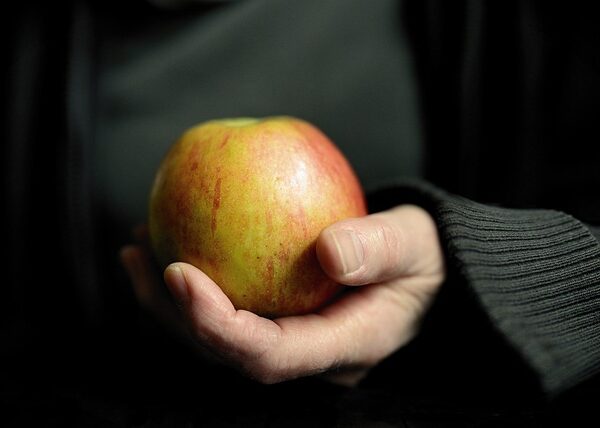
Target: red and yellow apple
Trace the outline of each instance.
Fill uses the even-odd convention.
[[[149,229],[152,248],[162,267],[174,261],[183,261],[195,265],[219,285],[237,309],[246,309],[266,317],[274,317],[306,313],[316,310],[333,298],[341,287],[326,276],[316,259],[315,244],[319,233],[327,226],[337,221],[366,214],[363,190],[349,162],[325,134],[308,122],[294,117],[269,117],[264,119],[244,118],[212,120],[188,129],[173,145],[158,169],[150,196]]]

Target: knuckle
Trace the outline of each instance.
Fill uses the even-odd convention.
[[[375,233],[378,245],[379,251],[378,257],[383,264],[383,268],[385,271],[398,269],[398,265],[403,258],[405,250],[405,243],[406,239],[401,229],[393,227],[392,225],[384,221],[382,221],[377,225]]]
[[[271,358],[267,357],[252,361],[243,368],[243,372],[250,378],[262,384],[274,384],[286,380],[285,374]]]
[[[256,340],[257,346],[246,352],[238,360],[241,364],[242,370],[247,376],[256,381],[263,384],[273,384],[281,382],[287,379],[287,372],[284,370],[277,352],[271,343],[261,343]]]

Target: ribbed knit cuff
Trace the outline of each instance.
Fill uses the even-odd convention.
[[[600,246],[598,241],[586,226],[569,215],[557,211],[508,209],[478,203],[449,194],[423,183],[413,183],[404,191],[408,202],[421,202],[435,218],[448,256],[449,269],[456,269],[475,296],[492,323],[537,374],[541,385],[549,396],[553,396],[585,380],[600,371]]]

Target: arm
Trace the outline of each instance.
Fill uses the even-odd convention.
[[[597,228],[588,227],[565,213],[549,210],[523,210],[502,208],[478,203],[446,193],[422,183],[414,183],[410,186],[383,192],[374,198],[383,201],[403,199],[424,205],[435,219],[448,260],[448,267],[465,280],[466,288],[500,334],[520,355],[534,372],[544,391],[551,397],[591,377],[597,372],[600,359],[600,324],[597,313],[600,306],[600,248]]]
[[[589,230],[596,239],[596,240],[600,242],[600,227],[596,226],[586,225]]]
[[[194,266],[184,263],[174,263],[164,271],[164,279],[180,310],[174,312],[160,293],[162,282],[154,273],[148,253],[139,245],[125,247],[121,253],[122,260],[129,273],[140,303],[177,329],[185,326],[193,342],[218,360],[261,382],[272,383],[309,375],[322,374],[339,383],[354,384],[374,366],[413,339],[419,330],[421,321],[445,277],[445,267],[435,225],[429,215],[418,206],[405,205],[361,218],[342,221],[325,229],[317,239],[317,255],[326,272],[341,283],[349,285],[347,292],[334,302],[317,313],[271,320],[243,310],[236,310],[217,284]],[[177,321],[176,315],[181,315],[181,322]]]
[[[445,193],[420,182],[374,194],[371,205],[376,214],[335,224],[323,231],[317,243],[318,257],[325,271],[341,283],[349,285],[349,293],[317,314],[268,320],[245,311],[236,311],[217,285],[192,265],[176,263],[165,271],[165,281],[180,307],[192,338],[222,361],[260,381],[269,383],[325,372],[344,383],[354,383],[373,367],[410,342],[419,332],[423,318],[433,302],[446,275],[459,275],[471,298],[465,307],[475,301],[496,332],[525,360],[549,395],[557,394],[595,374],[600,352],[600,323],[596,322],[595,310],[600,304],[600,249],[597,241],[585,226],[568,215],[554,211],[506,209],[480,204]],[[139,296],[157,294],[140,291],[148,290],[150,267],[137,247],[129,247],[122,255]],[[388,208],[398,202],[411,204]],[[358,241],[360,252],[353,248]]]

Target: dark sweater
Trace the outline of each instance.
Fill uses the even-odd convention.
[[[433,0],[403,2],[396,18],[402,33],[410,37],[424,130],[423,148],[417,151],[425,162],[405,179],[406,171],[382,174],[368,183],[372,211],[407,202],[423,204],[437,220],[448,262],[449,278],[425,323],[422,337],[380,366],[386,382],[396,388],[403,366],[392,364],[414,352],[423,363],[414,385],[430,371],[436,373],[429,385],[448,379],[480,378],[480,385],[506,381],[507,371],[529,376],[552,397],[596,376],[600,368],[600,317],[597,310],[600,299],[600,250],[593,225],[600,223],[598,150],[587,143],[598,140],[597,113],[600,109],[600,80],[595,20],[582,6],[559,10],[540,2],[462,2],[456,6]],[[8,95],[3,101],[4,161],[6,213],[5,232],[11,252],[2,307],[3,351],[22,367],[36,367],[32,378],[50,376],[59,367],[90,359],[98,372],[71,372],[69,379],[92,378],[97,383],[133,372],[131,383],[143,382],[145,372],[133,369],[146,352],[159,352],[155,343],[169,339],[153,337],[155,325],[139,314],[115,253],[129,239],[130,215],[121,213],[99,190],[92,171],[96,120],[98,25],[95,13],[99,11],[102,23],[117,24],[122,9],[86,8],[84,2],[65,3],[58,14],[47,5],[22,5],[13,18],[3,17],[13,37],[8,38],[10,66],[4,70],[3,83]],[[124,13],[119,27],[144,36],[144,28],[163,22],[174,27],[196,13],[226,12],[223,6],[193,7],[181,13],[139,5],[150,16]],[[376,169],[377,157],[372,154],[359,145],[348,144],[348,151],[375,161],[362,170]],[[356,87],[358,100],[370,97],[368,80]],[[110,106],[117,118],[135,114],[120,104]],[[330,123],[347,130],[348,120],[333,118]],[[359,109],[350,125],[362,129]],[[519,379],[510,379],[506,388],[519,389]],[[378,157],[387,165],[395,158],[384,153]],[[424,349],[454,355],[422,355]],[[455,377],[442,377],[453,367],[460,371]],[[11,376],[22,380],[23,371],[17,370]],[[354,99],[342,91],[341,102]],[[304,110],[319,117],[312,105]],[[142,103],[137,108],[151,110],[153,106]],[[366,115],[372,106],[366,103],[362,112]],[[505,364],[511,370],[495,370]],[[452,363],[440,364],[447,356]],[[360,72],[360,60],[353,63]]]
[[[478,362],[468,361],[475,373],[491,369],[499,373],[509,385],[498,386],[504,394],[519,382],[533,394],[535,388],[541,388],[548,396],[553,397],[597,374],[600,361],[599,287],[600,281],[600,247],[597,239],[588,227],[569,215],[559,211],[543,209],[511,209],[482,204],[448,193],[421,181],[390,186],[371,195],[371,206],[378,210],[400,202],[415,203],[427,208],[438,224],[450,274],[439,303],[429,316],[436,319],[426,331],[437,340],[445,335],[460,336],[459,328],[473,328],[477,333],[467,337],[466,350],[487,345],[492,356],[505,366],[493,368],[490,360],[477,369]],[[524,363],[532,371],[533,379],[516,379],[525,373],[514,367]],[[498,341],[478,343],[482,335],[498,333]],[[504,345],[516,352],[509,361],[503,360]],[[446,339],[442,343],[451,346],[453,339]],[[481,372],[487,383],[491,378]],[[457,317],[462,318],[459,323],[452,320]],[[460,351],[458,359],[465,358]],[[538,385],[529,385],[530,380]]]
[[[424,192],[441,231],[451,268],[458,271],[493,325],[533,369],[546,392],[556,394],[595,375],[600,367],[599,340],[600,257],[596,228],[580,223],[598,224],[600,201],[597,195],[600,177],[596,166],[600,160],[597,145],[590,142],[598,140],[597,115],[600,109],[599,35],[592,10],[580,5],[566,8],[535,1],[502,3],[467,1],[459,7],[438,1],[408,3],[406,24],[412,27],[424,96],[423,107],[430,150],[426,176],[437,185],[451,191],[453,195],[420,185],[415,187]]]

